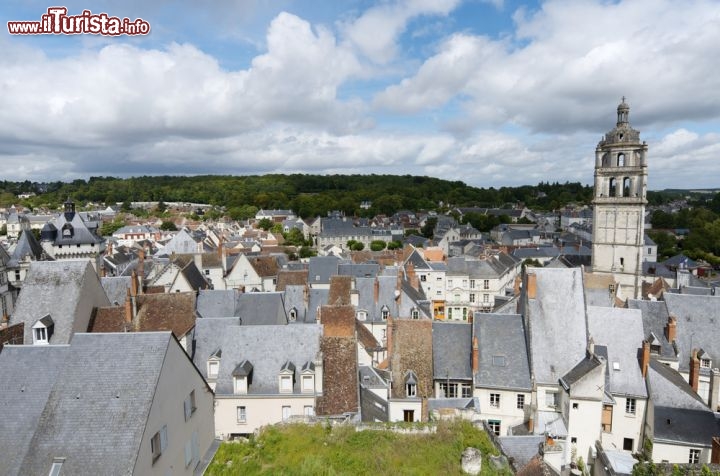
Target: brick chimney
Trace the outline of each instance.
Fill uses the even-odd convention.
[[[676,338],[676,333],[677,321],[674,316],[669,316],[668,321],[665,328],[665,336],[669,343],[675,342]]]
[[[374,281],[374,303],[377,304],[379,300],[379,297],[380,287],[378,278],[376,277]]]
[[[646,377],[648,369],[650,358],[650,345],[647,340],[643,340],[642,344],[641,359],[641,370],[643,378]]]
[[[138,292],[138,279],[136,271],[133,269],[131,273],[131,281],[130,292],[131,297],[133,297],[137,296]]]
[[[699,383],[700,365],[700,361],[697,356],[698,350],[693,348],[689,364],[690,369],[689,374],[689,381],[690,385],[696,393],[698,391]]]
[[[522,280],[520,276],[516,276],[516,277],[514,281],[514,296],[519,296],[520,294]]]
[[[527,298],[531,299],[535,299],[537,294],[537,285],[536,274],[533,272],[527,272]]]
[[[128,325],[129,324],[133,322],[133,308],[130,294],[130,290],[128,290],[125,302],[125,321]]]
[[[472,367],[473,377],[479,370],[479,346],[477,336],[474,336],[472,342]]]
[[[720,403],[720,370],[717,368],[712,368],[710,375],[710,382],[709,405],[710,409],[714,412],[718,412],[718,406]]]

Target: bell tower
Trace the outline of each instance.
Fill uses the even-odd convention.
[[[640,298],[644,239],[644,221],[647,186],[647,144],[640,141],[639,132],[631,127],[629,121],[629,107],[624,98],[617,108],[617,122],[615,127],[604,136],[598,144],[595,153],[594,193],[593,204],[593,230],[592,267],[593,273],[604,274],[612,274],[620,285],[620,290],[623,297]]]

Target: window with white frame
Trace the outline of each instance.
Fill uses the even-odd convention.
[[[288,375],[282,375],[280,378],[280,391],[285,393],[292,392],[292,376]]]
[[[357,311],[357,316],[358,320],[363,321],[365,321],[367,318],[367,311],[361,310],[359,311]]]
[[[700,449],[690,449],[689,452],[689,458],[688,463],[691,464],[699,464],[701,451]]]
[[[304,415],[308,417],[313,416],[314,416],[314,407],[310,405],[306,405],[305,407],[304,405]]]
[[[484,280],[483,281],[483,289],[488,290],[490,287],[490,280],[486,279]]]
[[[282,420],[285,421],[289,419],[291,414],[291,407],[289,406],[282,406]]]
[[[524,409],[525,403],[525,395],[523,394],[517,394],[516,403],[517,409]]]
[[[208,378],[217,378],[219,369],[219,361],[213,360],[212,360],[208,362]]]
[[[167,426],[163,426],[161,430],[155,433],[151,439],[151,448],[153,463],[159,458],[162,453],[167,447]]]
[[[474,303],[475,301],[475,295],[474,293],[470,293],[469,296],[469,301],[470,303]]]
[[[498,393],[491,393],[490,396],[490,406],[495,408],[499,408],[500,404],[500,394]]]
[[[314,381],[314,376],[312,375],[303,375],[302,380],[302,391],[305,392],[312,392],[315,390]]]
[[[707,358],[704,358],[700,359],[700,366],[704,368],[710,368],[711,366],[711,359]]]
[[[422,282],[426,282],[427,280],[427,276],[423,274],[421,274],[420,277],[420,281]]]
[[[34,344],[47,343],[48,338],[47,337],[47,329],[44,327],[34,328]]]
[[[634,398],[627,398],[626,401],[625,410],[627,414],[633,414],[633,416],[636,412],[636,399]]]
[[[489,301],[489,295],[487,294],[483,294],[483,303],[488,303]]]
[[[439,386],[441,394],[441,398],[457,398],[458,394],[458,384],[456,383],[444,382],[440,382]]]
[[[237,422],[240,423],[246,423],[247,419],[247,413],[246,406],[237,406],[236,410],[237,412]]]
[[[470,289],[475,289],[476,283],[475,285],[476,281],[473,279],[471,279],[470,282]]]
[[[382,320],[387,320],[389,316],[389,310],[385,307],[384,306],[381,312]]]
[[[418,309],[412,309],[411,314],[411,318],[416,320],[419,319],[419,313]]]

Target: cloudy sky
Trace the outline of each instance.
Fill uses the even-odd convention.
[[[485,187],[556,181],[592,182],[594,149],[601,136],[615,125],[617,105],[624,94],[631,107],[630,121],[649,145],[650,189],[720,187],[720,1],[635,0],[621,1],[559,0],[524,2],[509,0],[349,0],[81,1],[41,3],[34,0],[4,0],[0,8],[0,146],[0,178],[11,180],[67,180],[101,175],[124,176],[163,174],[363,173],[427,175]],[[10,36],[6,21],[39,20],[48,7],[60,3],[73,15],[85,10],[149,22],[152,30],[148,36],[116,37],[78,35]]]

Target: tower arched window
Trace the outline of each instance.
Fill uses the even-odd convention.
[[[625,154],[623,153],[619,153],[617,157],[617,165],[618,167],[622,167],[625,166]]]
[[[628,176],[623,179],[623,190],[622,192],[624,197],[628,197],[630,196],[630,192],[631,180]]]
[[[609,194],[607,194],[611,197],[613,197],[617,196],[617,182],[616,180],[613,176],[609,181]]]

